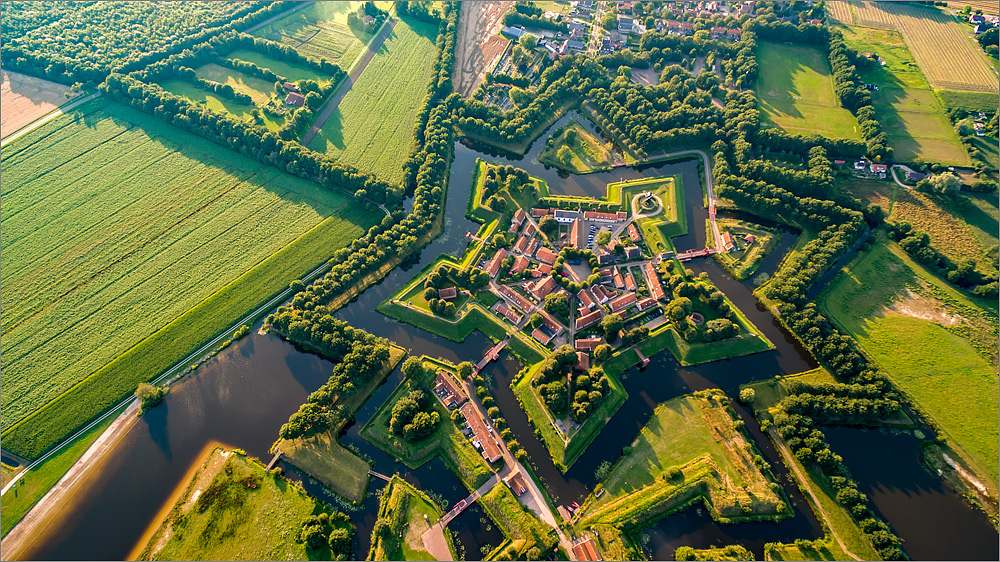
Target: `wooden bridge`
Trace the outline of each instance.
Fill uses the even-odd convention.
[[[282,453],[278,450],[266,467],[266,470],[269,471],[273,469],[281,459]]]
[[[370,475],[388,482],[392,479],[391,478],[383,474],[377,472],[373,470],[369,470],[368,473]]]
[[[691,250],[677,255],[676,258],[680,261],[687,261],[696,258],[708,256],[717,252],[714,248],[707,248],[699,250]]]
[[[507,335],[502,341],[486,352],[484,356],[475,366],[474,374],[481,372],[490,362],[499,359],[499,354],[506,346],[510,339],[510,335]]]

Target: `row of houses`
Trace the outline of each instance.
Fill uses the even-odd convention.
[[[482,416],[480,412],[472,402],[467,402],[459,409],[465,418],[465,422],[471,431],[471,440],[473,445],[482,455],[489,462],[495,462],[503,456],[495,433],[492,427]]]

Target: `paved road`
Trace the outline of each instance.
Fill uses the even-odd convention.
[[[303,137],[301,144],[307,147],[319,132],[327,120],[336,109],[374,57],[396,25],[397,20],[389,20],[384,23],[379,32],[367,46],[360,59],[353,64],[347,75],[324,105],[314,123]]]
[[[7,137],[0,143],[0,147],[5,146],[18,138],[76,107],[101,95],[99,92],[91,94],[56,109]]]

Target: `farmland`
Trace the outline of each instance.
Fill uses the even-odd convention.
[[[5,381],[3,400],[5,429],[94,372],[311,229],[322,224],[327,233],[315,239],[331,249],[353,238],[376,219],[364,211],[331,217],[347,203],[344,197],[233,154],[219,151],[215,145],[132,110],[106,101],[95,100],[23,137],[3,150],[4,185],[3,234],[3,282]],[[256,291],[274,292],[324,259],[314,255],[309,263],[284,263],[257,281]],[[260,293],[222,315],[232,322],[268,296]],[[131,373],[129,377],[147,378],[156,372]],[[199,335],[206,339],[229,324]]]
[[[435,27],[424,22],[405,20],[398,23],[363,73],[308,146],[312,149],[392,181],[401,181],[403,164],[408,156],[416,114],[424,97],[433,68]]]
[[[895,160],[903,162],[919,161],[963,165],[971,165],[970,159],[945,113],[945,109],[918,68],[899,31],[856,26],[836,26],[842,32],[848,46],[860,52],[874,52],[885,62],[885,66],[876,65],[860,72],[862,80],[879,85],[880,89],[872,94],[877,116],[888,136],[889,143],[895,151]]]
[[[2,74],[2,89],[0,89],[0,102],[4,109],[0,117],[0,137],[6,137],[60,106],[76,95],[72,93],[70,88],[56,83],[9,71],[3,69]]]
[[[883,2],[878,5],[894,16],[897,29],[901,31],[915,58],[935,89],[943,89],[994,92],[998,92],[998,75],[983,53],[965,33],[961,26],[950,16],[937,8],[915,6],[908,3]]]
[[[762,121],[794,133],[805,134],[817,132],[828,136],[846,138],[858,138],[857,122],[852,114],[840,106],[835,96],[829,64],[820,50],[809,46],[795,46],[764,42],[760,42],[757,55],[761,62],[757,88]]]
[[[293,47],[301,54],[309,58],[324,59],[339,65],[346,70],[357,56],[361,53],[363,46],[372,38],[372,34],[350,29],[347,25],[347,14],[358,7],[362,2],[313,2],[289,15],[255,31],[254,35],[275,41]]]
[[[916,229],[925,230],[930,236],[932,245],[956,263],[964,259],[976,259],[981,270],[995,269],[989,256],[1000,241],[997,236],[997,196],[993,194],[956,194],[949,197],[922,193],[917,191],[900,188],[890,183],[855,179],[843,184],[850,193],[864,201],[878,204],[887,212],[891,211],[889,218],[894,221],[907,221]]]
[[[972,346],[976,338],[996,348],[996,311],[971,300],[944,283],[913,261],[894,243],[884,241],[854,260],[828,287],[818,301],[828,315],[843,329],[855,337],[867,353],[874,358],[898,387],[912,398],[942,428],[943,434],[961,450],[980,474],[995,482],[998,476],[998,431],[996,421],[999,391],[994,348],[991,361],[989,351]]]

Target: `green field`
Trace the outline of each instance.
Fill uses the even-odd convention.
[[[134,389],[137,382],[154,376],[323,261],[336,248],[356,237],[378,219],[373,213],[347,205],[346,197],[257,163],[128,108],[97,99],[23,137],[3,150],[4,200],[2,223],[3,263],[3,352],[6,361],[3,399],[5,431],[29,414],[93,373],[101,371],[73,389],[72,400],[38,418],[6,444],[15,451],[31,458]],[[144,338],[144,352],[132,353]],[[78,161],[84,154],[89,166]]]
[[[840,106],[833,88],[833,81],[828,61],[818,48],[810,46],[795,46],[761,41],[758,47],[757,56],[760,68],[757,90],[762,123],[772,124],[792,133],[805,134],[816,132],[830,137],[851,138],[861,138],[855,117],[847,110]]]
[[[262,112],[259,122],[252,114],[254,107],[250,105],[239,103],[233,100],[201,88],[189,82],[182,80],[168,80],[159,84],[163,89],[173,94],[186,98],[192,102],[201,104],[213,111],[230,114],[246,121],[255,121],[272,131],[276,131],[285,123],[285,117]]]
[[[308,147],[343,162],[374,173],[387,180],[399,182],[402,178],[402,167],[409,154],[416,115],[426,95],[427,85],[432,75],[436,49],[436,26],[423,22],[408,20],[398,23],[370,63]]]
[[[235,452],[230,452],[228,458],[220,459],[222,452],[217,449],[193,477],[190,484],[142,552],[141,559],[178,560],[282,560],[331,559],[328,546],[313,552],[297,539],[303,522],[311,516],[326,512],[327,508],[304,492],[300,486],[291,483],[280,476],[267,473],[260,463]]]
[[[274,83],[250,75],[240,71],[213,63],[209,63],[194,70],[196,75],[202,79],[230,85],[236,92],[245,94],[251,97],[255,105],[260,106],[266,104],[274,90]]]
[[[859,52],[871,52],[876,54],[887,64],[883,67],[875,63],[874,68],[860,71],[863,81],[878,84],[879,90],[871,94],[878,118],[886,133],[896,161],[903,162],[938,162],[957,165],[970,165],[970,160],[945,112],[944,107],[919,69],[899,31],[855,26],[838,25],[848,46]]]
[[[282,77],[294,82],[303,79],[311,79],[321,83],[329,81],[329,77],[320,75],[319,71],[309,67],[280,60],[256,51],[242,49],[227,53],[226,58],[240,60],[253,63],[262,68],[268,69]],[[268,89],[273,90],[274,84],[268,82]],[[234,70],[226,68],[230,73]]]
[[[275,41],[295,48],[300,54],[317,60],[324,59],[337,64],[346,71],[373,35],[352,30],[347,25],[347,14],[356,9],[363,2],[311,2],[306,6],[283,18],[259,29],[253,35]]]
[[[582,125],[578,121],[574,121],[553,133],[551,146],[546,146],[539,156],[540,162],[574,173],[579,174],[609,169],[614,160],[611,150],[599,139],[593,135]],[[566,162],[559,160],[557,153],[561,146],[567,146],[570,150],[570,160]],[[566,133],[570,131],[574,131],[577,136],[573,142],[566,142]]]
[[[996,346],[996,309],[983,307],[939,280],[911,259],[895,243],[883,242],[852,262],[826,289],[819,302],[831,319],[856,338],[867,353],[874,358],[898,387],[912,398],[941,428],[944,434],[979,472],[995,483],[998,477],[998,432],[996,417],[999,389],[996,365],[963,336],[966,332],[985,331],[988,345]]]

